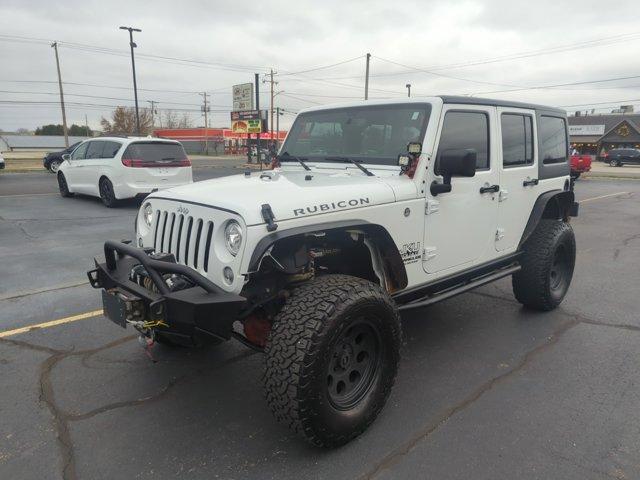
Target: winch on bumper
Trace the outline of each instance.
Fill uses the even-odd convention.
[[[161,259],[152,257],[152,249],[143,249],[121,242],[107,241],[104,246],[105,263],[101,263],[95,258],[96,269],[87,272],[91,286],[102,289],[104,315],[123,328],[129,323],[137,327],[154,328],[159,326],[162,334],[174,338],[180,343],[191,342],[202,336],[212,336],[218,339],[230,339],[233,330],[232,326],[240,310],[246,301],[244,297],[224,291],[208,279],[189,267],[175,263],[174,255],[163,255]],[[183,281],[182,288],[171,288],[166,275],[176,275],[172,279]],[[133,281],[132,273],[145,275],[144,281]]]

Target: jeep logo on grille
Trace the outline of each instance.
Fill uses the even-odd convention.
[[[177,212],[182,214],[187,215],[189,213],[189,209],[185,208],[187,207],[180,206],[177,208]]]

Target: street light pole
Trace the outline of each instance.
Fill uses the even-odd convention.
[[[370,62],[371,54],[367,52],[366,57],[366,61],[365,82],[365,90],[364,99],[368,101],[369,85],[369,78]]]
[[[408,97],[410,97],[411,91],[411,84],[407,83],[409,84],[406,84],[406,87],[408,91]]]
[[[123,30],[128,30],[130,38],[130,45],[132,65],[133,76],[134,94],[135,103],[136,125],[136,133],[140,136],[140,125],[139,112],[137,90],[137,86],[135,64],[134,50],[137,46],[133,41],[133,32],[140,32],[143,30],[132,27],[120,26],[119,28]]]

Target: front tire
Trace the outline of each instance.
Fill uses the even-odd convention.
[[[100,197],[104,205],[109,208],[115,208],[118,204],[111,181],[107,178],[102,178],[99,183],[99,187]]]
[[[344,275],[324,275],[295,288],[275,320],[265,348],[266,365],[264,379],[267,402],[277,420],[285,424],[316,446],[335,447],[348,442],[366,430],[382,409],[390,393],[397,371],[401,338],[401,328],[397,309],[392,299],[379,286],[368,281]]]
[[[59,171],[60,166],[62,162],[59,160],[54,160],[49,164],[49,168],[50,172],[55,174],[56,173]]]
[[[549,311],[555,309],[562,301],[568,290],[574,272],[576,250],[575,237],[571,226],[566,222],[558,220],[542,219],[529,239],[525,242],[521,264],[522,269],[512,276],[513,291],[517,300],[525,306],[534,310]]]
[[[60,195],[65,198],[72,197],[73,193],[69,191],[69,188],[65,177],[63,173],[59,172],[57,175],[57,179],[59,188]]]

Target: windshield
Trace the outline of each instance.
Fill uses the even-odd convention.
[[[187,156],[181,144],[164,142],[137,142],[129,144],[122,157],[123,161],[128,160],[144,162],[142,166],[187,166],[188,161]]]
[[[327,157],[345,157],[371,164],[397,165],[397,154],[406,153],[408,142],[422,142],[427,126],[431,108],[427,103],[409,103],[408,104],[376,105],[332,109],[302,113],[296,119],[281,150],[291,155],[310,160],[323,160]]]

